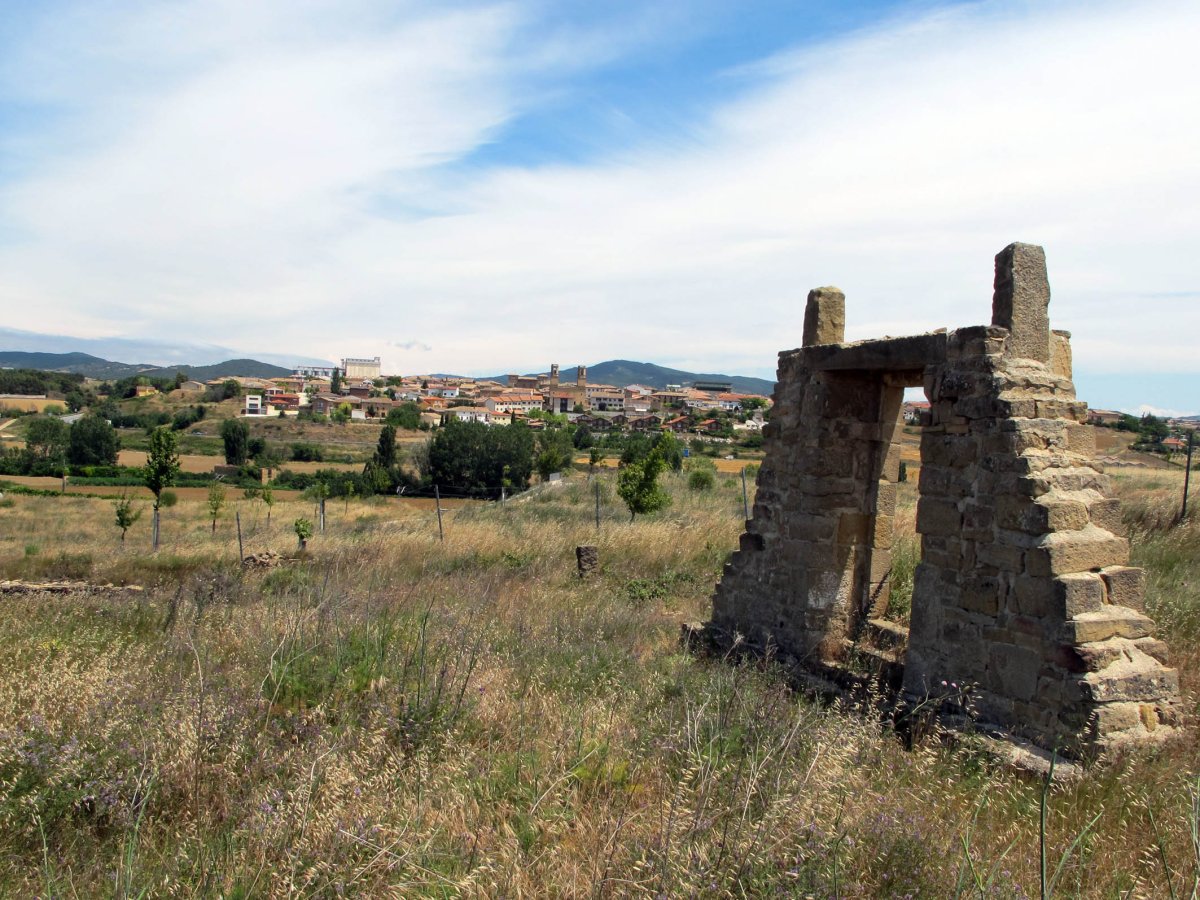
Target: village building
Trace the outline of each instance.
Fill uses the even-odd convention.
[[[341,367],[344,377],[351,379],[365,379],[374,380],[381,376],[381,358],[377,356],[369,359],[363,358],[343,358]]]

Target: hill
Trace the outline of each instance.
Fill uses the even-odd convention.
[[[233,375],[266,378],[281,377],[291,374],[289,369],[251,359],[234,359],[206,366],[157,366],[149,364],[133,364],[111,361],[82,352],[58,353],[14,351],[0,351],[0,367],[34,369],[45,371],[79,374],[95,379],[112,380],[141,375],[153,378],[171,377],[181,371],[189,378],[202,381]]]
[[[262,378],[277,378],[291,375],[291,370],[283,367],[251,359],[234,359],[207,366],[190,366],[184,365],[169,367],[157,367],[142,373],[150,377],[171,377],[177,372],[181,372],[191,379],[202,381],[235,375]]]
[[[587,366],[587,376],[590,383],[616,385],[641,384],[658,389],[664,389],[668,385],[686,385],[699,381],[731,381],[733,391],[770,396],[774,389],[774,382],[756,377],[691,372],[660,366],[656,364],[626,360],[611,360]],[[565,382],[574,382],[577,376],[577,366],[560,371],[560,379]],[[489,377],[503,383],[505,375]]]

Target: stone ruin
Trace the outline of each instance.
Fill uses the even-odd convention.
[[[717,588],[704,638],[719,647],[740,647],[777,654],[820,683],[845,685],[855,671],[882,674],[910,705],[948,704],[966,687],[969,713],[979,725],[1076,757],[1120,743],[1162,740],[1180,726],[1179,678],[1143,609],[1143,570],[1127,566],[1129,547],[1108,479],[1094,460],[1094,434],[1072,384],[1069,333],[1049,329],[1049,291],[1043,248],[1017,242],[996,256],[992,325],[844,344],[844,294],[829,286],[809,293],[801,348],[780,353],[775,402],[752,516]],[[931,407],[922,420],[917,528],[921,546],[908,629],[882,620],[890,589],[904,389],[922,385]]]

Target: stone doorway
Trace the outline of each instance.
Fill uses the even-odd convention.
[[[836,682],[852,653],[881,643],[877,616],[891,588],[903,390],[920,383],[931,405],[921,434],[921,470],[915,526],[921,541],[908,634],[891,634],[891,678],[910,699],[924,704],[950,684],[967,685],[977,721],[1072,754],[1120,742],[1158,740],[1174,732],[1179,722],[1178,678],[1142,609],[1142,571],[1127,566],[1128,546],[1106,477],[1094,461],[1093,436],[1072,386],[1069,335],[1049,329],[1049,290],[1042,248],[1015,243],[997,255],[992,325],[846,344],[844,295],[833,287],[809,292],[802,348],[780,354],[777,386],[753,515],[715,593],[707,637],[718,645],[736,644],[779,654],[803,670]]]

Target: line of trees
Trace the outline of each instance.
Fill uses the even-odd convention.
[[[102,417],[95,415],[86,415],[69,427],[58,418],[41,416],[31,417],[26,427],[26,447],[19,449],[8,449],[0,457],[0,474],[14,475],[57,476],[63,475],[68,466],[115,465],[120,447],[120,440],[114,428]]]

